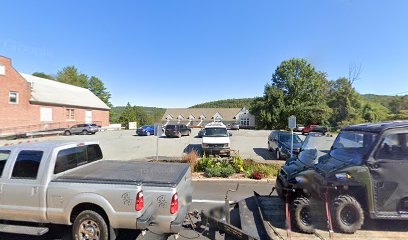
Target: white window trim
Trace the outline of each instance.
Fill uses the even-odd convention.
[[[15,91],[10,91],[9,94],[9,104],[19,104],[19,93]],[[10,101],[11,97],[11,93],[12,94],[15,93],[16,95],[16,102],[14,102]]]
[[[0,63],[0,75],[6,75],[6,66]]]
[[[73,119],[71,119],[71,113],[68,118],[66,115],[66,121],[73,122],[75,121],[75,109],[73,108],[66,108],[66,114],[69,110],[71,112],[72,111],[73,112],[72,116],[73,114]]]

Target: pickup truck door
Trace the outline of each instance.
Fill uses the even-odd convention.
[[[12,166],[4,179],[0,199],[0,219],[7,220],[41,222],[41,220],[45,220],[45,187],[41,180],[43,170],[44,166],[43,161],[44,157],[44,152],[39,150],[20,150],[16,156],[15,161],[9,161]]]

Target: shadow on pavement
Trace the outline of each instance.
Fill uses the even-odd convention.
[[[191,151],[196,151],[197,154],[200,155],[202,154],[202,148],[201,144],[189,144],[189,146],[188,144],[182,152],[187,154],[193,152]]]
[[[261,157],[265,160],[276,160],[273,154],[266,148],[253,148],[254,153]]]

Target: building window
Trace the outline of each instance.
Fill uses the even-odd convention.
[[[5,66],[2,64],[0,64],[0,75],[5,75]]]
[[[52,114],[52,108],[41,107],[40,110],[40,121],[45,122],[51,122],[53,121]]]
[[[240,125],[243,126],[249,126],[249,118],[244,118],[240,119]]]
[[[74,120],[75,120],[75,113],[74,109],[66,109],[66,119],[71,121]]]
[[[18,104],[19,102],[19,94],[16,92],[10,92],[9,95],[9,103],[14,104]]]

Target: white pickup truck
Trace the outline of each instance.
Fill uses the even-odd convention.
[[[102,160],[102,150],[96,142],[76,143],[55,141],[49,142],[24,144],[5,147],[0,147],[0,220],[6,220],[7,224],[0,224],[0,232],[16,233],[32,235],[43,235],[48,231],[47,224],[54,224],[73,225],[72,232],[72,239],[114,239],[118,229],[128,229],[151,230],[157,233],[167,234],[176,233],[180,230],[191,203],[191,172],[189,166],[185,164],[167,164],[126,161],[116,161]]]

